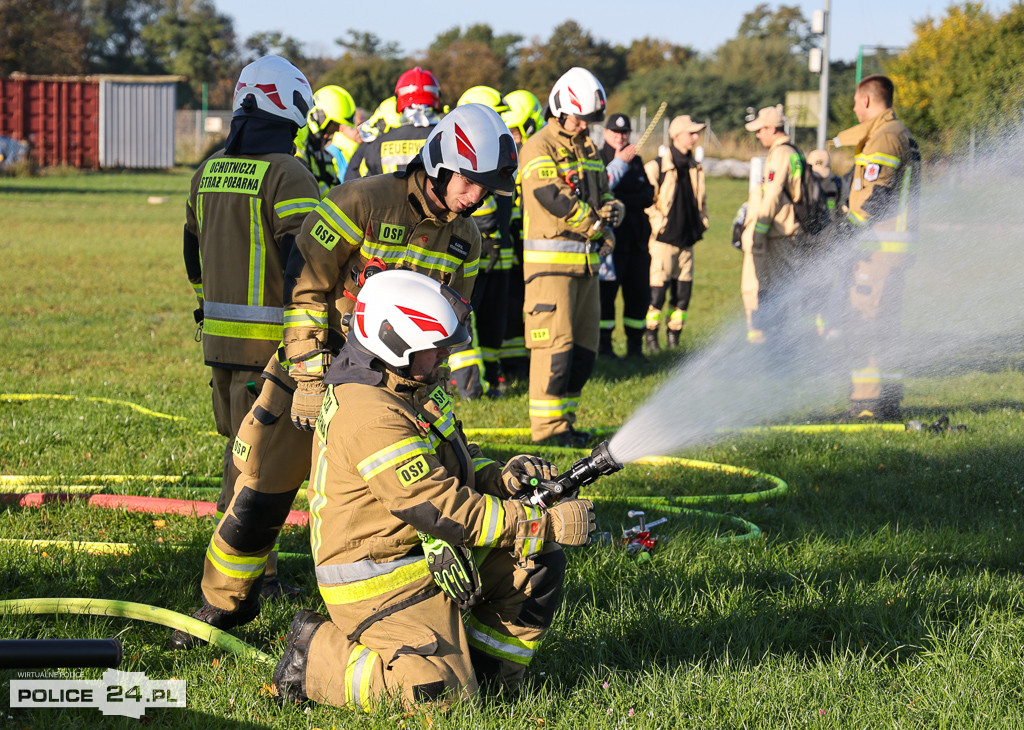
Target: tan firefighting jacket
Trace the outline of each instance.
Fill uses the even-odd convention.
[[[306,263],[295,279],[291,300],[285,310],[284,346],[286,358],[294,361],[313,351],[327,348],[328,329],[343,335],[341,317],[353,309],[353,302],[343,295],[344,290],[356,295],[360,288],[358,278],[365,264],[373,257],[382,259],[389,269],[402,268],[414,270],[450,285],[466,299],[470,298],[478,270],[481,241],[479,233],[472,220],[450,212],[443,218],[434,217],[427,206],[425,188],[427,178],[424,170],[419,168],[407,176],[402,173],[355,179],[333,189],[306,218],[296,244]]]
[[[500,479],[502,465],[484,457],[476,445],[468,443],[451,407],[452,399],[438,383],[425,385],[384,370],[378,386],[349,381],[329,386],[317,425],[309,487],[311,541],[318,582],[327,604],[342,604],[391,590],[427,574],[417,531],[466,547],[502,547],[528,558],[544,547],[539,522],[543,511],[510,498]]]
[[[522,190],[524,257],[524,277],[527,282],[536,276],[551,274],[579,276],[595,276],[600,264],[597,253],[602,235],[594,233],[594,227],[600,220],[597,210],[605,203],[615,198],[610,191],[605,166],[596,148],[585,132],[570,137],[556,120],[552,120],[523,144],[520,155],[520,178]],[[579,197],[566,178],[572,175],[578,176]]]
[[[675,202],[678,172],[673,161],[671,151],[667,151],[659,160],[649,160],[644,167],[648,178],[655,190],[655,204],[645,210],[650,220],[652,231],[650,242],[655,242],[664,230],[668,220],[668,215]],[[690,181],[704,229],[709,228],[709,220],[706,207],[706,180],[703,168],[699,163],[689,169]]]
[[[801,199],[801,177],[804,173],[802,158],[787,136],[782,136],[769,146],[767,159],[764,166],[764,173],[756,221],[754,225],[754,240],[755,244],[766,239],[794,236],[800,232],[800,225],[793,208],[793,204]]]
[[[203,351],[208,366],[261,370],[282,339],[284,266],[305,217],[319,202],[316,180],[300,160],[286,154],[225,156],[223,149],[204,162],[193,176],[186,207],[185,258],[190,280],[203,308]]]
[[[848,221],[855,226],[872,232],[865,246],[870,249],[898,253],[909,252],[916,241],[917,219],[921,166],[920,153],[916,142],[905,125],[897,119],[894,110],[890,109],[873,119],[843,131],[836,137],[837,145],[855,145],[855,165],[849,198]]]

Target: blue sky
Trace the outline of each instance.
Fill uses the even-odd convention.
[[[429,2],[425,0],[380,0],[376,2],[331,0],[290,6],[277,0],[213,0],[220,11],[231,16],[240,39],[258,31],[279,30],[305,43],[307,52],[332,56],[341,50],[333,42],[350,28],[373,32],[386,41],[396,41],[407,54],[422,50],[441,32],[453,27],[485,22],[498,33],[518,33],[528,38],[547,38],[555,26],[572,17],[597,38],[620,44],[646,36],[663,39],[707,53],[735,34],[744,13],[756,7],[758,0],[715,0],[700,2],[685,0],[585,0],[572,3],[531,0],[495,0],[480,2]],[[831,59],[855,61],[859,46],[905,47],[913,38],[913,22],[928,17],[942,17],[950,3],[929,0],[831,0]],[[769,2],[772,7],[799,4],[806,17],[824,6],[824,0],[803,1]],[[990,11],[1002,13],[1010,6],[1013,0],[996,0],[985,3]]]

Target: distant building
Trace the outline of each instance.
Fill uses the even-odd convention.
[[[174,119],[177,83],[185,78],[180,76],[130,76],[108,75],[80,76],[36,76],[13,74],[7,78],[0,78],[0,135],[28,142],[33,162],[42,167],[62,165],[92,169],[106,168],[165,169],[174,166]]]

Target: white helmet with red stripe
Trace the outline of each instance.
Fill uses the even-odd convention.
[[[559,118],[564,114],[573,116],[588,122],[599,122],[604,120],[606,105],[606,94],[602,85],[590,71],[580,67],[572,67],[555,82],[549,95],[548,105],[552,115]]]
[[[233,100],[233,117],[247,114],[264,115],[281,118],[293,122],[300,128],[307,125],[306,115],[314,105],[312,90],[307,80],[300,70],[284,58],[276,55],[266,55],[243,67],[237,82]]]
[[[427,174],[436,180],[443,169],[460,174],[499,195],[511,196],[515,189],[515,177],[518,166],[517,148],[511,133],[497,112],[484,104],[470,103],[457,107],[444,116],[426,139],[421,155]]]
[[[450,348],[470,341],[470,334],[467,328],[470,306],[455,290],[425,275],[408,270],[394,269],[380,272],[368,277],[358,295],[350,330],[360,345],[386,364],[396,368],[408,366],[416,352],[442,347]]]

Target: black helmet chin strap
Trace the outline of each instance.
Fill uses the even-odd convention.
[[[437,177],[433,178],[428,175],[428,179],[435,194],[441,202],[445,209],[451,212],[446,200],[447,190],[453,174],[452,171],[446,168],[442,168],[438,170]],[[477,203],[458,214],[466,218],[470,217],[473,213],[481,207],[491,193],[489,190]]]

